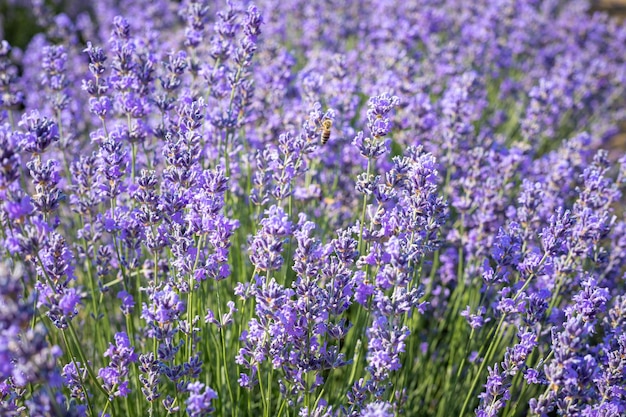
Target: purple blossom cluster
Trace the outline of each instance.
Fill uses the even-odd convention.
[[[553,416],[620,416],[626,414],[626,222],[623,211],[626,164],[622,149],[603,150],[626,119],[626,28],[581,0],[412,1],[186,0],[102,0],[57,14],[54,1],[32,1],[32,18],[42,30],[22,49],[0,42],[0,414],[10,416],[285,416],[364,417],[402,415]]]
[[[125,333],[120,332],[115,335],[115,345],[111,344],[108,349],[104,352],[104,356],[110,358],[109,366],[102,368],[98,371],[98,376],[103,380],[103,388],[108,392],[110,397],[119,396],[126,397],[129,392],[128,381],[125,380],[129,372],[129,368],[130,364],[137,361],[137,356],[134,352],[134,348],[130,344],[128,337]]]
[[[58,361],[63,354],[61,347],[48,343],[46,326],[35,322],[35,296],[23,297],[24,288],[21,282],[25,270],[21,264],[11,265],[5,261],[0,266],[0,359],[2,363],[0,370],[0,413],[7,416],[18,416],[22,415],[45,416],[54,411],[54,407],[64,407],[65,415],[70,416],[85,415],[85,405],[77,405],[57,389],[63,384]],[[82,386],[81,382],[74,381],[74,387]],[[27,397],[29,386],[31,393]]]
[[[257,276],[256,282],[246,288],[242,296],[255,300],[255,315],[242,335],[243,346],[236,358],[237,363],[248,369],[250,373],[242,373],[239,379],[240,385],[249,389],[259,383],[258,368],[264,362],[269,362],[273,368],[281,370],[284,375],[279,382],[282,394],[294,405],[304,402],[306,408],[311,407],[306,396],[325,383],[324,374],[331,370],[348,365],[344,352],[340,353],[340,344],[351,327],[341,315],[351,306],[354,289],[354,277],[349,265],[355,261],[352,257],[344,258],[333,247],[333,243],[323,245],[319,239],[311,236],[316,226],[301,213],[298,222],[289,233],[298,243],[293,255],[294,259],[293,270],[296,274],[290,288],[280,284],[268,273]],[[266,253],[265,258],[271,258],[274,254]],[[271,209],[267,215],[276,214]],[[261,229],[257,235],[262,240]],[[331,260],[324,262],[329,255]]]

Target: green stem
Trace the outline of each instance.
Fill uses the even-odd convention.
[[[363,233],[365,221],[367,201],[367,194],[364,194],[362,202],[362,206],[360,224],[360,229],[358,245],[358,249],[361,254],[365,253],[364,252],[363,243]],[[367,172],[367,179],[369,182],[369,179],[372,167],[372,159],[368,157]]]
[[[62,331],[62,336],[65,344],[70,354],[72,362],[77,373],[78,379],[84,394],[91,417],[97,417],[93,410],[89,396],[89,392],[85,387],[85,385],[80,368],[76,363],[74,354],[72,353],[72,349],[67,338],[65,331]]]
[[[261,398],[263,409],[263,413],[264,417],[269,417],[269,411],[266,398],[262,380],[263,380],[261,372],[260,365],[257,364],[257,373],[259,385],[259,389],[261,394]]]
[[[500,331],[504,323],[506,316],[504,313],[500,319],[493,337],[491,339],[489,347],[476,375],[473,380],[469,390],[465,398],[459,417],[463,417],[464,413],[476,387],[476,385],[483,372],[486,365],[491,359],[491,355],[495,349],[496,345],[500,342]],[[535,275],[533,272],[525,282],[523,285],[513,298],[514,302],[526,289]],[[547,258],[548,254],[545,252],[536,269],[539,270]]]
[[[68,327],[70,331],[70,335],[75,345],[76,345],[79,356],[86,369],[88,374],[92,380],[99,389],[99,390],[105,394],[108,399],[109,393],[105,390],[99,382],[91,366],[87,360],[85,356],[74,328],[70,321]],[[65,329],[63,329],[61,333],[65,333]]]
[[[231,384],[229,373],[229,367],[226,358],[226,344],[224,330],[221,326],[219,330],[221,342],[221,352],[223,369],[225,374],[226,382],[229,395],[231,403],[234,409],[233,412],[236,417],[238,408],[235,405],[234,397],[232,389]],[[221,320],[222,314],[221,310],[219,289],[217,291],[218,316],[219,315],[218,320]]]

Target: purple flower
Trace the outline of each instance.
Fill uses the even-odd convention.
[[[92,97],[89,101],[89,108],[90,112],[102,119],[106,118],[107,114],[109,114],[112,110],[112,103],[108,97],[97,97],[99,98]]]
[[[393,408],[391,404],[386,402],[375,402],[369,404],[363,409],[359,415],[361,417],[391,417],[395,415]]]
[[[155,353],[151,352],[147,354],[141,354],[139,357],[139,369],[142,373],[139,377],[142,384],[141,390],[147,401],[152,402],[159,398],[160,394],[158,390],[158,386],[161,379],[161,374],[159,366],[159,361],[155,359]]]
[[[19,73],[17,68],[11,60],[11,46],[5,39],[0,44],[0,78],[2,78],[2,86],[3,93],[0,99],[0,110],[3,114],[6,110],[10,111],[19,108],[24,102],[24,95],[20,88],[18,81],[19,79]],[[0,120],[5,120],[5,114],[1,115]]]
[[[378,158],[386,153],[387,149],[387,143],[383,140],[378,140],[374,138],[365,137],[363,132],[359,132],[354,138],[352,144],[357,147],[361,155],[366,158]]]
[[[43,54],[42,67],[43,71],[42,84],[49,92],[48,99],[56,113],[68,107],[70,100],[68,89],[70,82],[66,74],[68,57],[66,49],[63,45],[56,45],[54,46],[48,46],[44,47]]]
[[[400,103],[399,98],[395,96],[391,96],[386,93],[382,93],[384,94],[370,98],[368,102],[368,109],[369,107],[368,115],[370,114],[376,117],[382,117],[387,115],[393,108],[397,107]]]
[[[202,383],[198,382],[187,384],[187,390],[190,394],[188,400],[186,401],[187,407],[187,412],[190,417],[202,417],[210,415],[215,410],[212,406],[212,400],[218,398],[217,393]]]
[[[169,284],[161,290],[154,291],[150,296],[151,304],[144,303],[141,316],[149,325],[156,327],[162,327],[168,324],[173,324],[178,317],[185,311],[185,304],[180,300],[178,295]]]
[[[59,137],[58,126],[52,120],[41,116],[37,111],[33,111],[23,116],[19,124],[26,132],[22,138],[21,147],[25,152],[36,154],[42,154],[48,149],[51,144],[59,141]]]
[[[104,352],[104,356],[110,359],[109,365],[99,370],[98,375],[102,380],[104,389],[108,392],[110,398],[117,396],[126,397],[130,391],[128,386],[129,382],[126,378],[130,370],[129,368],[131,363],[136,362],[138,358],[128,338],[127,333],[120,332],[115,335],[115,344],[109,344],[109,348]]]
[[[87,378],[87,372],[86,368],[82,367],[80,362],[71,362],[63,367],[62,374],[64,383],[69,389],[71,393],[72,398],[75,398],[81,401],[85,399],[86,394],[84,390],[83,383]]]
[[[254,266],[260,271],[275,270],[280,269],[284,261],[281,252],[287,237],[291,234],[292,228],[292,224],[289,220],[287,215],[279,206],[272,206],[266,212],[267,217],[261,220],[259,230],[250,243],[250,259]]]
[[[468,307],[459,314],[467,319],[469,324],[472,329],[478,329],[482,327],[485,323],[491,321],[490,317],[485,319],[483,316],[486,312],[486,308],[484,306],[480,306],[476,314],[471,314],[470,306],[466,306]]]
[[[210,323],[216,325],[217,328],[221,329],[229,325],[233,322],[233,315],[239,310],[237,310],[233,301],[228,301],[227,305],[228,309],[227,313],[223,314],[219,321],[215,317],[213,312],[209,308],[205,317],[205,323]]]
[[[369,341],[367,359],[372,377],[376,380],[383,380],[387,378],[390,372],[395,371],[401,368],[401,363],[399,354],[405,351],[405,340],[409,336],[410,332],[407,327],[400,327],[396,324],[392,322],[385,316],[378,313],[373,320],[373,324],[367,331]]]
[[[6,200],[4,208],[8,215],[9,219],[19,222],[23,221],[27,216],[31,214],[33,210],[33,206],[31,202],[31,198],[27,196],[23,196],[19,201],[14,201]]]
[[[100,144],[100,149],[98,154],[99,164],[99,181],[102,191],[108,198],[113,199],[125,190],[122,179],[125,174],[128,165],[127,156],[127,150],[123,142],[125,135],[124,131],[117,129],[109,134]]]
[[[21,134],[17,132],[13,132],[9,124],[0,124],[0,195],[4,194],[6,189],[12,184],[20,178],[20,172],[19,168],[21,160],[19,153],[19,149],[21,138]]]
[[[540,378],[540,374],[536,369],[532,368],[528,368],[524,373],[524,379],[526,380],[528,384],[541,384],[542,382]]]
[[[81,297],[75,288],[69,288],[62,296],[59,302],[59,307],[65,316],[72,316],[77,314],[76,306],[80,303]]]
[[[127,315],[127,314],[131,314],[135,304],[134,300],[132,295],[127,292],[123,290],[118,292],[117,297],[117,298],[121,300],[121,305],[120,307],[123,313]]]
[[[57,368],[57,363],[63,353],[59,347],[50,345],[43,324],[39,323],[32,327],[31,323],[35,314],[33,307],[33,294],[28,298],[23,297],[22,281],[25,276],[25,270],[21,264],[11,266],[3,261],[0,265],[0,380],[11,382],[5,388],[20,389],[30,384],[40,384],[52,387],[58,387],[61,383],[60,374]],[[0,390],[0,399],[6,394]]]

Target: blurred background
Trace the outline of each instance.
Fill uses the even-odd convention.
[[[20,0],[0,0],[0,39],[4,39],[10,43],[12,47],[24,49],[34,34],[41,32],[43,27],[48,16],[63,13],[74,20],[83,13],[91,13],[90,6],[93,0]]]
[[[48,19],[59,14],[63,14],[80,27],[81,16],[85,17],[93,14],[92,6],[96,0],[0,0],[0,40],[7,40],[14,49],[24,49],[35,34],[41,32],[48,24]],[[626,0],[589,0],[589,13],[599,12],[606,12],[626,25]],[[609,149],[622,151],[626,149],[626,122],[621,125],[621,132],[612,139],[609,144]],[[121,2],[126,0],[117,0]],[[180,0],[171,0],[177,2]]]
[[[6,39],[13,47],[24,48],[35,33],[40,32],[45,23],[46,16],[62,13],[68,16],[72,21],[76,21],[82,13],[94,13],[90,6],[95,0],[0,0],[0,39]],[[626,0],[590,0],[590,13],[597,11],[604,11],[624,21],[626,17]]]
[[[596,10],[601,10],[606,11],[613,15],[618,17],[623,20],[626,16],[626,0],[598,0],[596,1],[592,1],[593,8]]]
[[[592,1],[592,11],[605,11],[621,20],[622,24],[626,24],[626,0],[599,0],[595,1]],[[613,138],[610,144],[611,149],[616,150],[622,150],[626,149],[626,122],[623,122],[621,128],[621,132]]]

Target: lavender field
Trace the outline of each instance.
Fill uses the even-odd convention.
[[[549,0],[231,0],[101,0],[95,1],[3,0],[3,26],[15,28],[19,11],[21,32],[30,34],[23,46],[0,43],[0,417],[108,417],[225,416],[244,417],[545,416],[616,417],[626,415],[626,153],[604,150],[626,120],[626,25],[590,9],[590,2]]]

